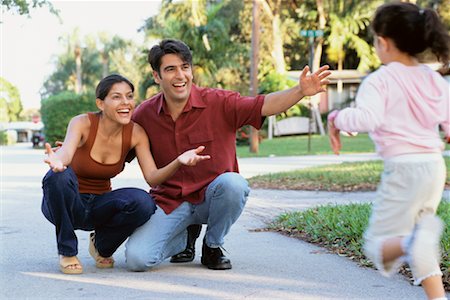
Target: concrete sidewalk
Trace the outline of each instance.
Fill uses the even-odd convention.
[[[340,203],[370,201],[374,193],[335,193],[259,190],[253,190],[243,214],[227,237],[225,245],[234,267],[228,271],[211,271],[200,265],[200,252],[192,263],[174,265],[167,262],[148,272],[136,273],[125,270],[124,246],[120,247],[115,256],[117,263],[113,270],[96,270],[94,262],[88,255],[88,232],[76,231],[79,238],[79,257],[84,266],[85,274],[74,276],[59,273],[54,228],[40,213],[41,196],[41,180],[48,167],[42,162],[44,155],[42,150],[34,150],[20,146],[2,148],[2,167],[0,219],[0,298],[5,299],[156,299],[425,299],[422,288],[412,286],[404,277],[397,275],[390,279],[386,279],[373,270],[359,267],[347,258],[331,254],[319,247],[275,233],[254,231],[265,226],[265,222],[284,211],[303,209],[321,203]],[[294,163],[302,167],[301,161],[311,164],[315,158],[318,164],[333,158],[303,157],[290,160],[286,158],[260,160],[254,159],[240,160],[241,172],[246,176],[251,176],[259,170],[278,170],[285,160],[286,170],[290,170]],[[115,188],[128,185],[147,188],[136,165],[132,164],[113,183]],[[202,247],[200,238],[196,249]]]

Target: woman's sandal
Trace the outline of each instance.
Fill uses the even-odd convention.
[[[98,268],[113,268],[114,264],[114,260],[112,256],[110,257],[104,257],[100,256],[96,248],[95,247],[95,234],[93,231],[90,235],[89,252],[92,257],[95,261],[97,269]]]
[[[60,271],[65,274],[82,274],[83,272],[83,268],[80,262],[76,256],[66,257],[68,256],[62,256],[61,254],[59,263],[60,265]],[[72,268],[70,267],[73,266]]]

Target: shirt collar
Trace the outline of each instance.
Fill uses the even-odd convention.
[[[193,108],[205,108],[207,105],[204,100],[201,94],[200,90],[196,85],[192,84],[190,95],[188,101],[185,106],[183,110],[183,112],[191,110]],[[158,114],[160,114],[162,110],[167,111],[167,107],[165,102],[164,99],[163,93],[162,92],[156,96],[156,101],[158,101],[158,105],[157,110]]]

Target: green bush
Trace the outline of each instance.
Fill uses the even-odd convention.
[[[6,131],[0,131],[0,145],[7,145],[8,143],[8,139]]]
[[[92,111],[98,111],[95,102],[95,97],[92,93],[88,93],[79,95],[72,92],[63,92],[52,96],[51,96],[41,101],[41,113],[42,121],[44,124],[44,132],[46,139],[46,141],[52,144],[58,140],[63,141],[68,124],[73,117],[80,114]]]

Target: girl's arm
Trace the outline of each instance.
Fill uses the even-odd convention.
[[[382,92],[376,85],[372,83],[369,76],[361,85],[356,96],[356,107],[352,108],[346,108],[340,111],[338,115],[335,116],[334,125],[337,129],[349,132],[369,132],[373,131],[382,124],[385,112],[385,100]]]
[[[74,154],[83,136],[83,131],[88,127],[90,123],[87,115],[80,115],[73,118],[69,123],[64,141],[60,148],[55,152],[51,147],[49,143],[45,143],[46,152],[48,156],[43,162],[47,163],[54,172],[60,172],[64,171],[71,162]]]
[[[133,133],[133,141],[136,141],[135,146],[136,155],[142,172],[147,183],[152,187],[153,187],[165,181],[176,172],[181,165],[194,166],[199,162],[205,160],[210,159],[210,155],[198,155],[206,148],[203,146],[199,146],[198,148],[189,150],[179,156],[167,165],[159,169],[157,168],[151,153],[147,134],[141,126],[137,124],[134,124]]]

